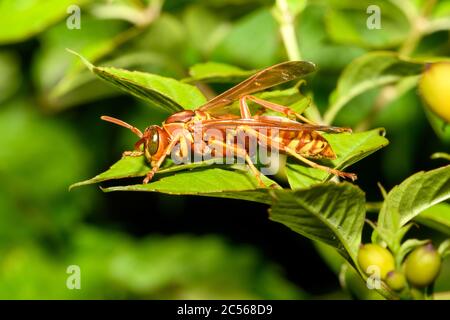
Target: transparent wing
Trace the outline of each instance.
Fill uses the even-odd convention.
[[[210,128],[221,129],[231,129],[235,128],[239,126],[246,126],[250,127],[254,129],[276,129],[286,131],[319,131],[333,133],[351,132],[350,128],[335,127],[329,126],[315,125],[305,124],[285,119],[286,120],[281,121],[261,119],[215,119],[213,120],[205,120],[198,124],[197,123],[198,127],[205,130]]]
[[[212,99],[198,109],[207,112],[213,115],[227,113],[228,111],[225,107],[237,100],[242,96],[261,91],[274,86],[280,84],[302,77],[315,71],[315,66],[313,63],[305,61],[288,61],[272,66],[262,70],[228,90]]]

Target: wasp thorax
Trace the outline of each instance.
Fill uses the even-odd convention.
[[[182,122],[180,123],[185,123],[192,119],[192,118],[195,114],[194,111],[188,110],[185,110],[178,112],[168,117],[165,122],[166,124],[173,123]]]

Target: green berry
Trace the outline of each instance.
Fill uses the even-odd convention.
[[[406,286],[406,279],[403,273],[396,271],[391,271],[387,274],[385,282],[392,290],[397,291],[402,291]]]
[[[387,249],[380,246],[376,244],[365,244],[360,247],[358,254],[358,262],[363,271],[367,274],[371,276],[371,269],[375,266],[379,268],[380,276],[383,281],[386,277],[387,273],[395,269],[395,264],[394,259],[391,253]]]
[[[419,83],[419,89],[422,97],[427,107],[435,114],[448,123],[450,123],[450,62],[439,62],[428,65],[426,70],[423,73]]]
[[[436,251],[431,243],[417,248],[409,254],[405,262],[405,273],[406,277],[410,283],[414,286],[419,287],[425,287],[433,283],[437,277],[439,273],[441,265],[441,258],[437,251]]]

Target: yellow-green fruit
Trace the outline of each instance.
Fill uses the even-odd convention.
[[[403,290],[406,286],[406,279],[403,273],[396,271],[391,271],[387,274],[385,282],[392,290],[396,291],[400,291]]]
[[[438,252],[434,248],[431,243],[415,249],[414,251],[409,254],[406,260],[404,269],[407,280],[413,285],[417,287],[425,287],[433,283],[437,277],[439,273],[441,265],[441,258]]]
[[[384,280],[386,277],[387,273],[395,269],[395,264],[394,259],[391,253],[386,249],[376,244],[365,244],[360,247],[358,254],[358,262],[360,266],[365,273],[369,275],[373,275],[374,267],[378,267],[380,278]]]
[[[428,65],[421,78],[419,84],[419,88],[421,95],[429,109],[438,116],[448,123],[450,123],[450,62],[440,62]]]

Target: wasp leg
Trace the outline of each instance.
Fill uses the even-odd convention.
[[[248,119],[249,119],[252,117],[250,111],[250,110],[246,101],[246,97],[248,96],[244,96],[239,99],[240,109],[241,118]]]
[[[306,118],[300,114],[287,107],[264,100],[251,95],[246,95],[241,98],[241,100],[243,100],[247,99],[254,102],[267,109],[285,114],[287,116],[295,117],[304,122],[313,125],[317,125],[316,123]]]
[[[321,165],[318,164],[300,155],[293,150],[289,148],[286,148],[285,151],[293,156],[302,162],[305,163],[314,168],[319,169],[338,176],[343,178],[350,179],[354,182],[357,178],[357,175],[353,173],[347,173]]]
[[[142,138],[136,142],[134,146],[135,151],[127,151],[123,152],[122,156],[125,157],[127,156],[132,157],[138,157],[144,155],[144,153],[141,149],[140,147],[144,142],[144,138]],[[134,127],[131,127],[137,130],[139,130]],[[119,119],[118,121],[120,121]]]
[[[252,135],[258,139],[258,141],[262,142],[266,145],[277,148],[281,151],[285,152],[299,160],[304,163],[314,168],[325,171],[331,174],[344,178],[350,179],[354,182],[357,178],[357,174],[343,172],[326,166],[320,165],[300,155],[294,150],[283,144],[281,142],[275,141],[271,138],[253,129],[243,126],[242,125],[241,129],[248,134]]]
[[[259,185],[264,188],[266,187],[266,186],[261,177],[262,174],[261,173],[256,167],[252,161],[251,157],[249,155],[245,150],[245,159],[247,163],[247,164],[257,180]]]
[[[176,135],[167,146],[162,155],[157,161],[155,165],[152,168],[146,175],[146,176],[143,181],[143,184],[147,184],[148,182],[152,180],[152,179],[155,174],[159,169],[166,157],[166,156],[170,154],[172,150],[175,146],[180,140],[182,136],[181,133],[180,135]]]
[[[143,155],[145,153],[142,151],[126,151],[122,153],[122,156],[125,157],[139,157]]]
[[[266,188],[266,185],[261,178],[261,172],[257,169],[247,151],[244,149],[238,147],[234,150],[236,150],[237,155],[243,157],[245,160],[251,171],[254,175],[257,180],[259,185],[264,188]],[[222,141],[212,141],[211,143],[219,146],[225,148],[229,148],[229,146]]]

